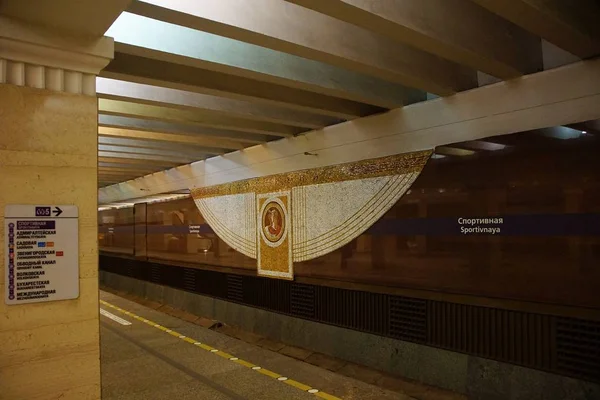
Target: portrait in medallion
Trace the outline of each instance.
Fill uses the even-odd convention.
[[[265,238],[272,243],[279,241],[284,233],[285,229],[285,215],[280,205],[275,202],[269,202],[264,209],[262,217],[262,227]]]

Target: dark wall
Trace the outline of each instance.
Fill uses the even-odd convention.
[[[418,289],[447,293],[600,309],[600,162],[600,139],[592,134],[566,140],[543,136],[537,133],[524,133],[488,139],[496,150],[483,149],[470,156],[454,156],[430,160],[410,191],[371,229],[338,251],[311,261],[295,264],[295,276],[345,284],[359,283],[382,287]],[[136,253],[140,256],[190,264],[221,266],[253,272],[257,262],[233,250],[217,237],[207,225],[191,199],[148,204],[145,215],[147,230],[139,229],[135,242],[146,251]],[[134,255],[134,208],[100,212],[100,250]],[[460,225],[459,219],[496,218],[503,222]],[[462,233],[460,228],[500,229],[494,234]]]

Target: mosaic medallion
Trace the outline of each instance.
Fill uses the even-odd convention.
[[[272,201],[267,204],[263,210],[262,219],[262,229],[264,237],[271,243],[276,243],[281,239],[285,231],[285,215],[281,206],[281,205],[276,202]]]

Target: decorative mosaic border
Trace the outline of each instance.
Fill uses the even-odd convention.
[[[419,173],[432,154],[431,150],[396,155],[380,158],[298,171],[250,179],[206,187],[190,189],[194,199],[245,193],[266,193],[291,189],[295,187],[368,178],[392,175],[405,174],[414,172]]]

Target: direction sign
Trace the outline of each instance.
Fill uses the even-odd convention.
[[[5,263],[6,278],[5,301],[9,305],[79,298],[79,272],[78,207],[71,205],[7,205],[5,209],[5,239],[4,243],[6,252]]]

